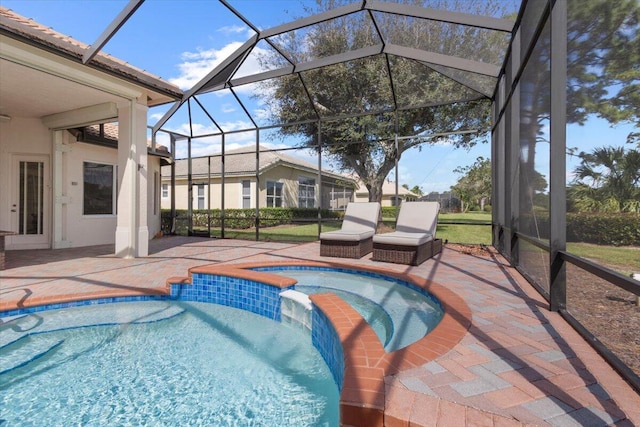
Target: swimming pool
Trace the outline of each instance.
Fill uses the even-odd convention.
[[[165,301],[142,301],[53,310],[22,316],[3,325],[0,341],[0,417],[8,425],[214,425],[218,426],[255,425],[281,426],[338,425],[339,390],[330,371],[308,336],[298,330],[250,312],[208,303]]]
[[[361,324],[362,318],[340,298],[330,293],[310,296],[313,303],[311,320],[312,330],[307,329],[311,336],[301,334],[300,329],[288,328],[290,333],[302,338],[303,342],[312,344],[311,348],[318,352],[321,357],[313,362],[303,361],[293,368],[283,364],[282,369],[274,368],[278,372],[295,372],[302,364],[302,384],[294,382],[294,386],[278,385],[277,390],[294,390],[290,395],[280,395],[261,385],[255,386],[254,379],[260,384],[260,375],[251,375],[252,369],[247,376],[238,375],[230,380],[217,383],[205,383],[205,387],[199,388],[193,386],[207,373],[214,376],[218,375],[218,369],[236,374],[243,370],[242,366],[252,366],[253,362],[241,363],[233,368],[227,368],[225,364],[210,356],[214,354],[242,361],[244,356],[236,355],[234,350],[237,346],[243,351],[255,347],[253,341],[262,342],[260,338],[265,321],[284,327],[279,323],[284,320],[285,293],[290,292],[303,295],[294,290],[297,281],[286,276],[291,276],[291,271],[286,272],[281,276],[276,275],[274,270],[258,272],[247,269],[274,264],[265,263],[260,265],[256,264],[217,266],[207,266],[192,268],[188,278],[182,277],[172,278],[166,283],[171,284],[167,295],[142,295],[126,297],[101,298],[97,300],[72,301],[41,307],[18,308],[0,313],[4,324],[0,323],[0,327],[18,334],[31,334],[19,342],[0,342],[0,353],[11,348],[16,348],[28,354],[23,365],[18,356],[10,364],[10,371],[0,375],[8,375],[12,382],[0,382],[0,392],[4,393],[9,389],[15,390],[14,385],[28,380],[21,377],[18,382],[13,382],[14,376],[23,372],[34,363],[47,362],[58,359],[52,358],[55,354],[68,355],[62,351],[64,345],[70,344],[73,340],[70,336],[58,337],[49,333],[76,331],[89,331],[95,328],[106,330],[113,327],[127,330],[138,330],[140,326],[158,327],[157,331],[151,333],[148,339],[134,338],[126,340],[130,347],[122,347],[116,355],[110,354],[106,357],[97,357],[98,361],[112,362],[117,368],[124,361],[134,360],[135,369],[128,371],[126,378],[134,378],[139,381],[147,377],[159,379],[164,384],[176,384],[199,390],[188,402],[172,399],[172,394],[181,394],[181,387],[159,388],[162,392],[154,393],[157,381],[153,381],[148,385],[145,397],[156,396],[152,400],[136,399],[136,402],[146,402],[152,413],[157,412],[164,414],[172,412],[187,414],[191,410],[191,406],[224,398],[211,393],[211,387],[223,390],[222,395],[229,399],[230,393],[234,395],[251,396],[239,400],[231,398],[231,405],[222,410],[220,415],[226,424],[216,419],[216,413],[207,411],[210,406],[204,405],[205,412],[189,425],[212,425],[206,419],[215,419],[215,425],[255,425],[254,418],[259,410],[265,411],[258,417],[265,417],[272,413],[272,425],[337,425],[338,413],[344,421],[357,426],[362,416],[369,417],[374,413],[381,419],[384,408],[384,377],[397,371],[417,366],[446,351],[458,338],[452,338],[451,330],[458,337],[463,333],[465,327],[445,314],[441,321],[446,327],[445,335],[437,333],[424,336],[425,329],[416,334],[423,346],[433,335],[437,346],[424,357],[415,352],[403,353],[401,358],[396,357],[395,352],[385,353],[380,342],[376,344],[375,335],[371,328],[362,328]],[[193,302],[197,304],[204,302],[216,304],[203,304],[207,309],[198,308],[195,313],[206,313],[210,309],[216,312],[226,308],[219,305],[238,308],[260,315],[256,317],[250,313],[244,313],[248,318],[231,316],[222,312],[220,319],[212,314],[194,316],[200,320],[217,318],[212,322],[196,323],[193,327],[176,329],[172,334],[166,334],[165,325],[177,324],[182,318],[192,318],[191,309],[187,309]],[[72,362],[82,360],[89,365],[96,359],[97,350],[117,342],[121,332],[111,332],[114,338],[99,336],[97,345],[79,346],[80,351],[51,365],[56,368],[60,365],[72,366]],[[436,298],[426,291],[426,285],[420,281],[412,282],[406,282],[370,272],[351,269],[346,271],[342,268],[329,268],[323,263],[320,269],[379,278],[416,292],[432,301],[438,307],[443,307]],[[318,399],[306,397],[305,393],[313,390],[303,381],[309,379],[313,383],[318,382],[308,370],[323,369],[327,375],[327,366],[331,380],[327,383],[334,389],[327,394],[321,391]],[[65,324],[71,317],[67,315],[53,323],[48,316],[47,310],[77,306],[93,305],[84,309],[81,317],[74,311],[73,319],[88,318],[82,326],[92,326],[79,328],[78,323]],[[194,339],[184,341],[184,335],[189,338],[194,330],[222,326],[224,337],[231,338],[231,342],[222,342],[212,347],[208,345],[209,339],[196,334]],[[123,304],[111,304],[132,300],[166,304],[171,303],[170,307],[144,312],[137,308],[128,315],[123,315],[121,310],[116,310]],[[98,409],[109,412],[105,415],[101,412],[84,413],[85,419],[97,419],[96,424],[104,424],[102,418],[91,418],[95,416],[104,417],[114,414],[122,416],[133,403],[130,398],[124,402]],[[267,360],[283,361],[291,357],[291,353],[300,351],[280,344],[277,339],[270,338],[265,341],[282,350],[277,357],[265,356]],[[365,394],[359,392],[358,373],[363,362],[362,367],[379,366],[373,370],[366,370],[369,385],[377,384]],[[71,383],[81,384],[81,380],[88,375],[95,376],[85,365],[73,367],[73,373],[69,378],[75,378]],[[162,363],[151,355],[141,358],[131,357],[130,352],[137,351],[138,341],[145,347],[152,349],[153,355],[162,355]],[[160,369],[180,373],[180,380],[185,382],[164,380],[157,371]],[[18,398],[26,400],[25,395],[37,400],[42,390],[37,388],[18,393]],[[178,349],[172,357],[164,348],[171,348],[174,340],[165,340],[172,335],[180,337]],[[17,315],[31,321],[19,325],[6,323],[6,317]],[[199,347],[205,348],[204,352],[210,358],[202,362],[192,360],[191,353],[200,353]],[[290,270],[316,270],[313,274],[317,275],[319,268],[312,263],[305,265],[292,266]],[[114,388],[95,386],[89,388],[99,390],[111,390],[111,395],[121,389],[128,380],[123,380]],[[388,335],[389,329],[396,329],[410,324],[410,322],[402,322],[392,326],[387,325],[383,327]],[[155,361],[151,368],[144,370],[138,365],[147,359]],[[97,406],[91,402],[103,395],[99,393],[88,396],[94,396],[84,402],[84,406]],[[244,391],[236,388],[242,386],[267,393],[249,394]],[[393,288],[389,288],[383,299],[388,299],[399,292]],[[197,366],[195,370],[185,370],[181,358],[190,361],[189,366]],[[42,324],[59,326],[52,327],[58,332],[48,332],[41,328]],[[311,405],[310,409],[295,405],[300,404],[298,396],[303,396],[302,400]],[[58,408],[62,405],[70,405],[75,402],[63,399],[63,403],[56,403],[53,408]],[[243,325],[249,325],[247,330],[255,332],[240,333],[235,331],[239,326],[242,330]],[[165,405],[159,408],[153,404],[160,398],[170,406]],[[383,307],[369,299],[365,306]],[[246,404],[250,401],[256,403],[256,410],[252,409]],[[439,294],[448,294],[447,290],[437,286]],[[449,294],[446,307],[450,307],[453,296]],[[42,373],[47,374],[54,369],[47,366]],[[60,382],[66,378],[63,374],[55,380]],[[303,416],[314,420],[307,422],[307,418],[289,418],[294,416],[298,417]],[[391,317],[385,308],[383,317]],[[4,396],[0,408],[6,407]],[[352,291],[346,290],[347,295],[355,296]],[[317,369],[317,360],[324,360]],[[184,424],[184,419],[178,419],[177,423]],[[41,322],[45,315],[50,320]],[[49,340],[38,339],[49,335]],[[285,341],[297,342],[289,337]],[[160,346],[150,345],[160,341]],[[103,313],[104,320],[96,313]],[[103,308],[95,304],[105,304]],[[391,342],[393,338],[382,340]],[[81,420],[81,424],[91,424]],[[238,420],[244,420],[242,424],[238,424]],[[269,380],[277,384],[278,380]],[[237,338],[240,344],[234,343]],[[118,373],[121,367],[114,370]],[[135,392],[127,390],[127,394]],[[349,337],[346,342],[343,337]],[[5,365],[0,361],[0,367]],[[144,411],[137,409],[136,413]],[[7,334],[0,334],[4,338]],[[259,356],[262,361],[265,357]]]

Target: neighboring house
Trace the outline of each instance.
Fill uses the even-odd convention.
[[[173,102],[182,98],[183,92],[172,84],[108,55],[100,53],[84,65],[83,58],[88,46],[0,6],[0,182],[0,229],[14,232],[5,241],[6,249],[60,248],[114,243],[116,255],[126,257],[147,256],[148,242],[160,229],[159,188],[160,169],[164,153],[154,146],[148,156],[147,137],[147,112],[149,107]],[[100,124],[117,122],[120,136],[113,126]]]
[[[261,145],[259,155],[259,167],[256,175],[256,153],[254,147],[246,147],[225,152],[224,208],[229,209],[264,207],[293,207],[310,208],[317,207],[320,201],[322,208],[334,210],[344,210],[348,202],[353,201],[353,193],[356,183],[353,179],[328,171],[322,171],[322,186],[320,191],[317,166],[281,151],[271,151]],[[191,197],[191,208],[196,209],[220,209],[222,205],[222,156],[218,154],[212,156],[193,158],[191,162],[191,196],[189,192],[189,167],[187,159],[175,160],[175,209],[187,209]],[[162,166],[162,209],[171,208],[171,166]]]
[[[400,204],[405,201],[415,201],[420,197],[402,186],[398,186],[398,194],[396,195],[396,183],[386,180],[383,184],[381,206],[384,207],[401,205]],[[369,201],[369,193],[366,187],[361,181],[358,181],[359,186],[356,191],[355,196],[355,202],[365,202]]]

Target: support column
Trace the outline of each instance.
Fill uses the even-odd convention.
[[[67,248],[71,247],[71,242],[67,240],[66,231],[64,227],[64,218],[66,206],[71,200],[65,191],[63,178],[64,162],[65,153],[71,152],[71,146],[63,143],[63,131],[57,129],[53,134],[54,153],[53,160],[53,193],[54,197],[53,218],[53,249]]]
[[[556,311],[566,308],[566,265],[559,252],[566,251],[566,113],[567,61],[567,5],[562,2],[556,2],[552,7],[550,20],[551,20],[551,116],[550,131],[551,135],[550,146],[550,214],[550,309]]]
[[[127,258],[144,257],[148,255],[149,234],[147,224],[147,184],[148,174],[146,134],[147,107],[132,101],[118,106],[118,123],[119,127],[118,148],[118,197],[116,239],[115,252],[116,256]]]
[[[322,193],[323,189],[322,182],[322,140],[321,125],[318,121],[318,132],[317,136],[318,152],[318,172],[317,176],[318,180],[318,193],[316,197],[318,201],[317,210],[318,232],[317,236],[318,240],[322,230]]]

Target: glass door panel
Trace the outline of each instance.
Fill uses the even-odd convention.
[[[43,224],[44,216],[44,162],[19,161],[19,194],[18,207],[19,235],[42,235],[44,230]]]

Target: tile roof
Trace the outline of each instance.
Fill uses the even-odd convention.
[[[118,136],[119,128],[117,123],[103,123],[103,133],[102,139],[106,142],[111,142],[114,144],[114,148],[117,148]],[[100,131],[100,124],[96,124],[81,128],[82,133],[85,137],[89,136],[95,139],[101,138]],[[151,141],[147,140],[147,145],[150,154],[157,154],[166,157],[170,156],[169,149],[165,146],[160,144],[156,144],[156,153],[151,153]],[[92,142],[90,141],[83,141],[80,139],[81,142]]]
[[[5,7],[0,7],[0,33],[21,40],[78,62],[82,62],[83,53],[91,46],[60,33],[33,20],[20,15]],[[106,53],[99,52],[88,65],[141,85],[175,99],[180,99],[183,95],[183,91],[173,84],[161,78]]]
[[[255,147],[243,147],[235,150],[229,150],[225,152],[225,176],[242,176],[255,175],[256,165]],[[261,173],[278,165],[282,164],[317,174],[317,165],[280,151],[273,151],[264,146],[260,146],[259,169]],[[208,176],[208,157],[198,157],[192,159],[192,177],[196,179]],[[220,176],[222,169],[221,155],[211,155],[211,176]],[[177,159],[176,164],[176,178],[187,178],[188,164],[187,159]],[[339,174],[323,170],[323,176],[355,183],[352,178]],[[162,177],[170,177],[170,167],[165,165],[162,169]]]
[[[384,196],[389,195],[395,195],[395,182],[385,180],[382,186],[382,193]],[[400,185],[398,187],[398,195],[403,196],[410,196],[419,197],[415,194]],[[360,186],[356,191],[356,194],[368,194],[367,188],[360,182],[358,182]]]

